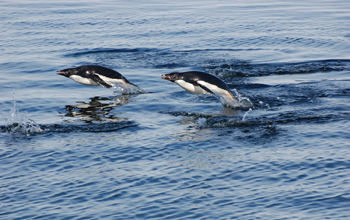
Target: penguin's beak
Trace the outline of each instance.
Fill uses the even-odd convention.
[[[57,71],[57,75],[67,76],[66,77],[68,76],[66,72],[61,70],[59,70]]]
[[[161,77],[161,79],[164,79],[169,80],[170,78],[171,77],[165,74],[164,73]]]

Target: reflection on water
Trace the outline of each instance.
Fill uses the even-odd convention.
[[[16,107],[16,103],[15,101],[4,126],[0,125],[0,132],[6,132],[12,134],[25,134],[28,136],[32,134],[51,132],[105,132],[114,131],[125,128],[137,126],[137,123],[130,121],[126,118],[117,117],[116,114],[122,114],[111,112],[114,108],[128,103],[131,96],[129,95],[121,95],[112,98],[102,97],[93,97],[89,103],[81,102],[77,102],[80,104],[74,105],[66,105],[65,107],[68,113],[59,113],[63,116],[75,118],[72,120],[64,120],[67,122],[82,122],[89,123],[88,125],[79,123],[57,124],[38,124],[33,120],[27,117],[26,114],[20,113]]]
[[[63,116],[68,117],[74,117],[73,123],[74,122],[83,121],[87,123],[102,122],[118,122],[128,120],[128,118],[117,117],[120,113],[113,112],[113,108],[124,105],[130,102],[129,99],[137,95],[119,95],[111,98],[107,97],[100,97],[98,96],[90,98],[90,102],[87,103],[82,101],[78,101],[76,105],[66,105],[65,108],[68,112]],[[70,119],[69,122],[72,122]]]

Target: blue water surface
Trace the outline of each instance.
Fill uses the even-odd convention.
[[[350,131],[350,3],[344,0],[334,1],[294,1],[290,2],[270,1],[133,1],[5,1],[0,1],[0,69],[0,219],[318,219],[350,219],[350,193]],[[218,76],[243,97],[249,98],[255,108],[237,109],[224,108],[215,96],[191,94],[175,84],[161,79],[161,75],[169,72],[190,70],[204,71]],[[112,89],[82,85],[56,74],[57,70],[91,64],[104,66],[116,70],[143,89],[147,93],[123,95]]]

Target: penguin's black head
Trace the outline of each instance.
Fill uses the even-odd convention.
[[[61,75],[67,77],[71,77],[69,76],[74,75],[78,72],[78,68],[72,68],[70,69],[66,69],[57,71],[57,75]]]
[[[164,74],[162,75],[162,79],[165,79],[171,81],[171,82],[175,82],[177,80],[181,80],[183,78],[183,74],[176,72],[172,72],[174,73]]]

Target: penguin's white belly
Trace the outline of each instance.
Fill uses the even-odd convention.
[[[99,86],[99,84],[89,78],[85,78],[78,75],[70,75],[72,76],[68,76],[72,79],[77,82],[85,85],[94,86]]]
[[[183,80],[177,80],[174,82],[184,89],[192,93],[197,94],[212,94],[208,92],[200,87],[201,86],[196,86]]]
[[[100,86],[100,84],[99,84],[93,80],[89,78],[85,78],[78,75],[71,75],[70,78],[77,82],[85,85],[94,86]],[[118,84],[120,85],[127,86],[124,80],[122,79],[114,79],[107,77],[104,76],[99,74],[95,74],[98,75],[100,79],[104,81],[106,83],[112,85]]]
[[[230,93],[230,92],[226,90],[216,86],[216,85],[211,84],[204,81],[199,80],[199,81],[196,82],[201,85],[202,85],[207,88],[211,91],[216,94],[229,95]]]

